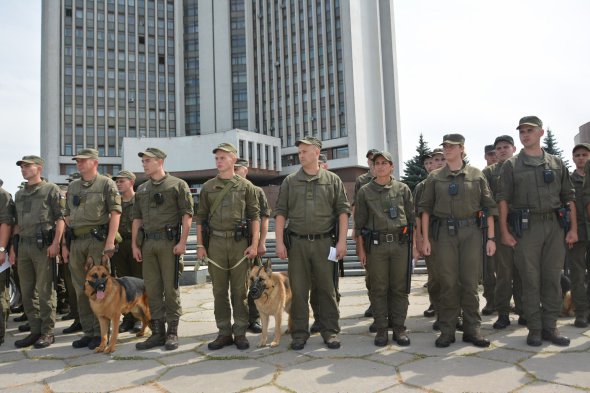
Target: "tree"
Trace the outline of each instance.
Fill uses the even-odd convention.
[[[417,154],[411,159],[405,162],[404,174],[402,177],[402,181],[409,186],[412,191],[413,191],[416,185],[427,177],[427,173],[423,166],[423,162],[426,156],[430,151],[427,142],[425,142],[422,134],[420,133],[418,145],[416,149]]]
[[[547,128],[545,136],[543,140],[543,149],[548,153],[556,156],[560,158],[569,169],[570,166],[570,162],[564,158],[563,154],[563,150],[557,147],[557,141],[553,132],[548,128]]]

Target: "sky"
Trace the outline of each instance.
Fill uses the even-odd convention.
[[[590,120],[590,0],[394,0],[397,54],[399,107],[404,162],[414,156],[420,132],[431,148],[437,147],[445,133],[462,133],[466,139],[466,150],[470,163],[481,168],[485,165],[483,149],[499,135],[510,134],[518,141],[516,127],[520,118],[526,115],[537,115],[555,133],[558,145],[569,159],[580,126]],[[0,176],[5,182],[4,188],[13,193],[22,179],[15,162],[25,154],[40,154],[40,80],[41,0],[0,0],[0,48],[2,55],[0,66]]]

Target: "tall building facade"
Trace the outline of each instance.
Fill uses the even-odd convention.
[[[75,170],[70,157],[83,147],[97,147],[101,156],[102,170],[113,174],[120,169],[125,155],[124,138],[139,139],[157,144],[152,138],[181,138],[184,144],[207,144],[208,136],[237,129],[267,137],[281,138],[279,144],[248,142],[239,147],[241,154],[249,157],[254,168],[280,170],[283,175],[297,169],[298,159],[295,141],[307,134],[322,139],[332,169],[351,172],[351,178],[366,164],[365,153],[369,148],[389,150],[397,160],[401,157],[393,11],[393,0],[43,0],[41,152],[47,159],[47,176],[58,181]],[[213,163],[192,161],[190,165],[209,168]],[[265,162],[278,160],[280,164],[267,168]]]

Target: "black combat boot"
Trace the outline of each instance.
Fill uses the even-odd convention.
[[[388,343],[388,329],[386,328],[378,328],[374,339],[374,345],[379,347],[383,347],[387,345]]]
[[[122,321],[119,326],[119,333],[122,333],[130,331],[133,329],[135,323],[135,319],[131,313],[126,313],[128,314],[125,314]]]
[[[178,348],[178,337],[177,332],[178,328],[179,320],[174,320],[169,322],[167,327],[168,327],[166,335],[165,344],[165,349],[168,350],[174,350]]]
[[[136,344],[136,349],[141,350],[145,350],[150,349],[157,346],[161,346],[165,345],[166,338],[165,329],[165,324],[164,320],[150,320],[150,327],[152,331],[152,335],[148,339],[143,342]]]

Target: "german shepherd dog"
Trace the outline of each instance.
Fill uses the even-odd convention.
[[[113,278],[109,270],[109,260],[107,256],[103,256],[100,265],[94,265],[93,257],[88,257],[85,267],[87,272],[85,284],[85,292],[89,299],[90,306],[100,323],[101,335],[101,342],[94,352],[114,353],[119,330],[118,325],[122,314],[131,312],[136,318],[142,321],[142,328],[135,336],[143,336],[151,316],[148,304],[143,280],[133,277]],[[109,331],[109,322],[112,327],[112,334],[107,347],[107,335]]]
[[[282,315],[284,311],[290,314],[292,295],[287,273],[273,273],[270,258],[261,267],[256,265],[252,267],[249,278],[250,282],[249,292],[253,299],[260,314],[262,325],[262,331],[260,341],[257,347],[262,347],[266,346],[268,334],[269,316],[273,314],[275,322],[274,338],[270,345],[272,348],[278,346],[281,338],[281,329]],[[289,314],[288,323],[289,332],[292,326],[291,316]]]

